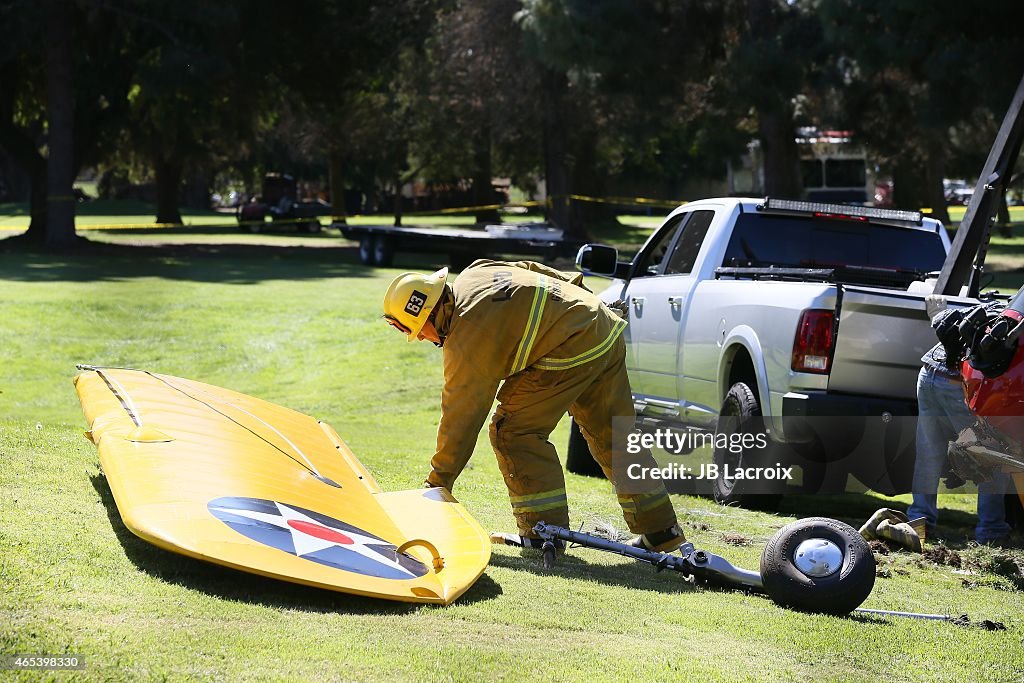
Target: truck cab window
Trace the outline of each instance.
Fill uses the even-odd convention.
[[[658,274],[662,263],[672,243],[673,238],[684,220],[690,214],[682,214],[673,218],[660,229],[655,238],[640,254],[639,261],[633,271],[633,277],[644,277]]]
[[[715,212],[708,210],[690,212],[690,214],[665,269],[665,274],[689,274],[692,270],[701,246],[707,234],[709,228],[714,218]]]

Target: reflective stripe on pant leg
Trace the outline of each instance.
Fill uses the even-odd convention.
[[[656,491],[640,494],[618,494],[617,498],[627,525],[633,533],[650,533],[663,530],[676,524],[676,516],[670,500],[663,486],[659,484],[660,491]]]
[[[538,522],[543,521],[548,524],[567,527],[569,523],[567,501],[567,496],[564,488],[557,489],[519,496],[510,495],[510,501],[520,534],[526,536],[532,536],[532,529]]]
[[[558,489],[520,496],[516,496],[510,495],[510,501],[514,512],[540,512],[567,506],[567,495],[564,487]]]

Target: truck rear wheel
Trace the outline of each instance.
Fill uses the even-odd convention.
[[[739,468],[755,466],[764,454],[753,448],[733,448],[721,442],[727,441],[731,444],[740,440],[746,441],[750,439],[737,439],[732,435],[750,435],[754,437],[765,433],[760,405],[755,394],[746,383],[738,382],[729,389],[724,400],[719,416],[713,462],[717,467],[717,476],[712,482],[712,495],[716,502],[723,505],[737,504],[749,508],[765,510],[776,510],[781,500],[782,494],[758,492],[760,483],[763,488],[763,482],[730,478]],[[721,434],[728,434],[728,439],[720,439]]]
[[[593,457],[588,444],[575,420],[571,420],[566,461],[566,469],[572,473],[585,476],[604,477],[604,472]]]

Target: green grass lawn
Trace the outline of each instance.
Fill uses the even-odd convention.
[[[0,497],[0,653],[84,655],[88,680],[375,680],[402,677],[413,680],[796,680],[1019,681],[1024,674],[1024,582],[1012,562],[1024,567],[1024,552],[998,553],[964,544],[974,520],[969,496],[943,497],[942,535],[964,558],[959,570],[903,551],[880,558],[882,574],[864,607],[949,614],[1001,621],[1008,630],[992,632],[940,622],[857,615],[841,618],[787,612],[760,595],[692,587],[676,576],[597,551],[573,550],[552,572],[542,569],[539,559],[499,546],[486,573],[471,590],[450,607],[413,606],[366,599],[285,584],[201,563],[149,546],[124,529],[100,469],[71,382],[76,362],[139,367],[225,386],[306,412],[333,425],[387,491],[419,487],[434,449],[441,383],[440,352],[428,344],[409,344],[380,320],[380,301],[387,284],[401,269],[439,266],[429,254],[402,259],[398,269],[376,269],[360,266],[353,245],[337,236],[222,235],[195,227],[174,242],[161,233],[89,232],[88,238],[110,243],[82,253],[55,255],[0,249],[0,349]],[[879,506],[905,506],[906,500],[852,495],[832,498],[789,497],[778,514],[722,508],[700,497],[672,497],[691,540],[745,568],[757,568],[762,546],[777,528],[798,517],[825,514],[859,525]],[[504,488],[485,434],[454,493],[487,530],[514,529]],[[566,475],[574,524],[624,527],[608,482]],[[564,420],[553,438],[561,450],[568,435]],[[33,680],[36,674],[5,674]]]

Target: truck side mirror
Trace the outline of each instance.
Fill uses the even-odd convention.
[[[617,275],[617,250],[611,246],[596,244],[585,244],[580,248],[576,257],[576,268],[583,273],[613,277]]]

